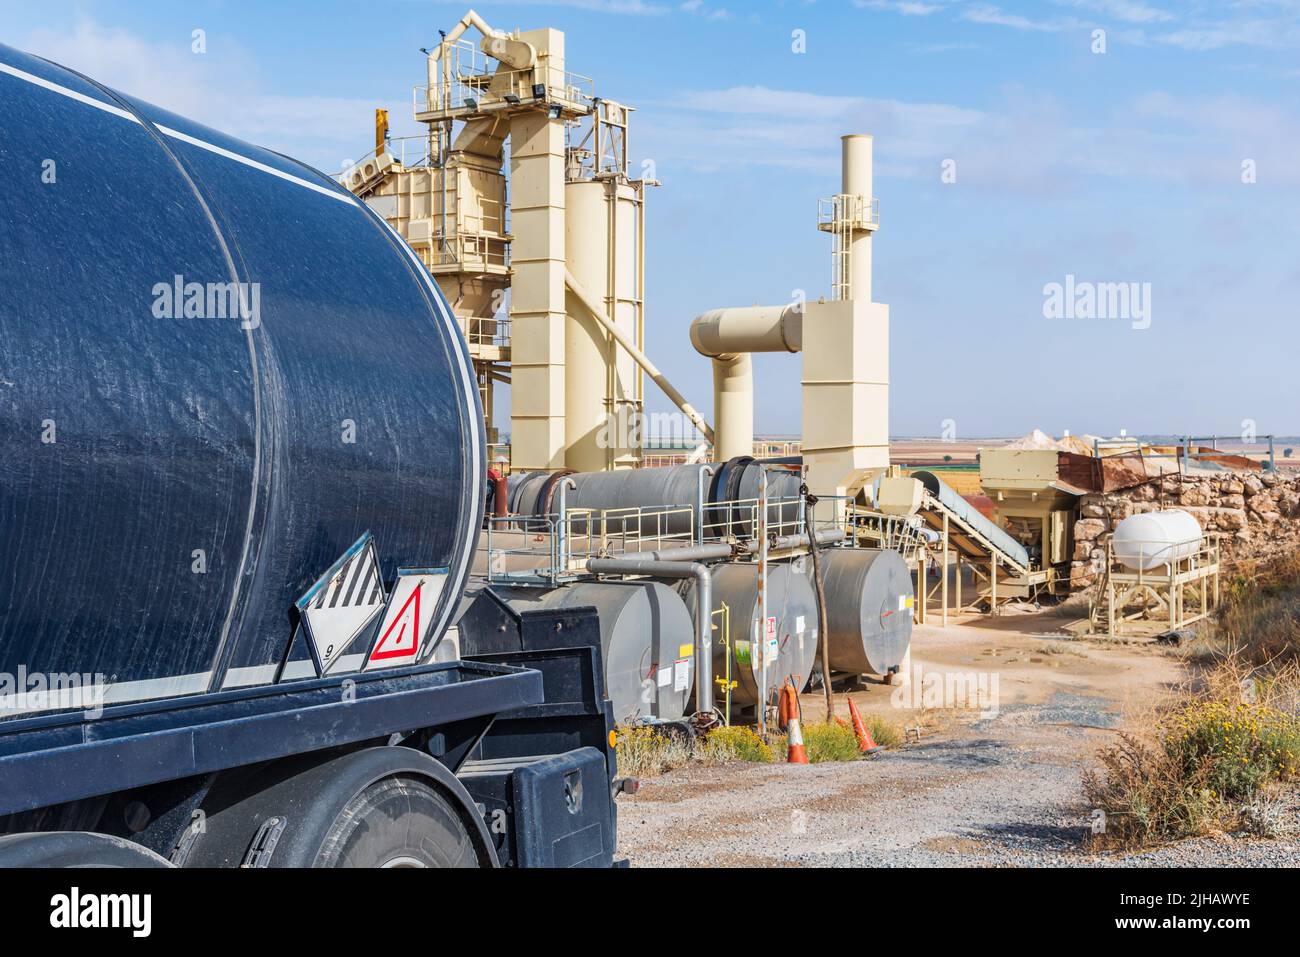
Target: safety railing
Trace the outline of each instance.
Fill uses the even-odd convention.
[[[1215,463],[1216,459],[1226,456],[1238,456],[1249,459],[1253,456],[1262,456],[1260,463],[1262,470],[1269,471],[1276,471],[1276,458],[1275,439],[1274,435],[1256,436],[1249,444],[1238,437],[1213,436],[1187,436],[1180,440],[1180,458],[1184,472],[1193,463],[1200,464],[1204,462]],[[1220,449],[1218,444],[1222,440],[1236,442],[1240,447],[1232,450]],[[1256,450],[1249,446],[1266,445],[1266,449]],[[1209,443],[1209,449],[1202,448],[1205,443]]]
[[[352,164],[350,168],[362,165],[368,160],[377,156],[381,153],[386,153],[405,168],[413,168],[437,165],[431,160],[430,141],[428,134],[400,137],[391,137],[386,140],[384,146],[372,149]]]
[[[750,541],[758,536],[764,514],[769,537],[805,534],[805,502],[800,496],[769,499],[765,504],[760,498],[725,500],[705,504],[700,529],[700,540],[704,542],[729,541]]]
[[[427,267],[455,265],[467,271],[479,268],[486,270],[494,268],[504,270],[510,266],[510,247],[504,236],[469,233],[453,233],[444,238],[435,231],[431,236]]]
[[[567,510],[562,524],[566,540],[565,552],[570,560],[582,566],[590,558],[616,557],[633,553],[689,545],[694,541],[692,506],[687,505],[660,507],[627,507],[600,509],[575,508]]]
[[[1103,627],[1110,638],[1130,634],[1130,628],[1137,622],[1155,623],[1158,628],[1181,629],[1207,618],[1220,603],[1220,535],[1216,533],[1182,542],[1126,539],[1116,543],[1112,535],[1106,542],[1104,567],[1089,591],[1089,625],[1095,629]]]
[[[849,504],[844,511],[845,523],[851,531],[851,536],[856,544],[897,551],[909,560],[914,559],[930,540],[924,521],[917,515],[897,515],[881,513],[855,504]]]
[[[1218,535],[1207,535],[1180,542],[1150,540],[1122,539],[1117,543],[1112,535],[1106,541],[1106,561],[1112,575],[1128,575],[1138,579],[1196,571],[1219,563],[1220,544]]]
[[[839,194],[818,200],[818,215],[819,227],[826,230],[833,230],[838,224],[853,229],[876,228],[879,224],[879,199],[874,197],[868,199],[859,195],[847,194]]]
[[[561,503],[560,512],[545,516],[491,516],[486,525],[487,577],[493,583],[540,583],[554,585],[584,574],[587,561],[593,558],[608,558],[689,545],[695,540],[691,505],[653,508],[631,507],[605,509],[569,508]]]
[[[507,516],[490,516],[486,524],[486,571],[488,581],[494,583],[531,582],[557,584],[560,578],[560,540],[556,533],[557,524],[551,517]]]
[[[594,99],[594,81],[590,77],[541,65],[521,70],[499,70],[500,61],[486,55],[474,44],[461,40],[443,46],[441,57],[434,64],[435,75],[432,83],[418,84],[413,91],[413,106],[416,114],[449,114],[515,106],[531,102],[558,103],[582,109],[588,108]]]
[[[469,344],[475,346],[505,347],[510,346],[511,322],[508,317],[472,317],[462,320],[463,331]]]

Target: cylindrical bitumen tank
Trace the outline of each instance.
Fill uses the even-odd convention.
[[[1126,567],[1135,571],[1147,571],[1191,557],[1198,551],[1203,539],[1202,529],[1194,516],[1180,508],[1162,511],[1135,514],[1123,519],[1115,528],[1112,540],[1113,555]]]
[[[544,592],[520,588],[496,590],[517,610],[594,607],[599,614],[607,694],[613,705],[615,721],[626,723],[649,717],[672,720],[692,711],[690,695],[694,678],[694,630],[691,616],[681,596],[668,585],[648,580],[581,582]]]
[[[571,510],[579,508],[606,512],[606,532],[613,535],[621,521],[630,533],[638,523],[641,535],[690,535],[703,481],[709,537],[728,533],[740,538],[753,538],[752,511],[715,504],[759,498],[761,465],[751,458],[739,458],[713,465],[714,474],[700,477],[705,465],[691,465],[569,474],[576,487],[567,492],[566,503]],[[553,490],[559,478],[548,472],[511,475],[509,496],[512,513],[527,515],[553,514],[558,508],[558,496]],[[797,471],[773,467],[769,471],[768,501],[797,498],[801,481]],[[798,517],[798,506],[793,503],[770,511],[769,522],[791,525]],[[611,514],[614,510],[639,508],[647,512],[638,522],[631,518],[621,520]]]
[[[832,548],[820,551],[826,605],[827,635],[832,670],[851,673],[885,675],[902,664],[910,643],[913,621],[914,589],[906,562],[898,552],[886,549]],[[811,560],[807,564],[811,573]]]
[[[442,294],[409,248],[365,204],[312,168],[118,93],[46,61],[0,46],[0,183],[0,588],[0,670],[106,676],[108,701],[134,700],[272,681],[287,657],[286,676],[314,673],[290,646],[293,603],[366,531],[373,534],[385,583],[402,567],[449,569],[423,650],[431,655],[461,593],[480,525],[485,475],[481,414],[468,350]]]
[[[754,645],[765,633],[767,645],[767,701],[774,704],[787,677],[793,677],[799,690],[806,686],[815,662],[819,635],[816,599],[808,574],[789,563],[770,564],[767,579],[767,628],[761,629],[757,563],[731,563],[712,566],[712,596],[715,618],[713,666],[714,678],[728,678],[728,656],[730,660],[730,679],[738,683],[731,696],[733,709],[752,706],[758,701],[759,667]],[[697,615],[693,582],[684,582],[679,586],[691,615]],[[715,693],[717,708],[724,708],[725,694],[721,690]],[[725,603],[727,626],[724,634],[722,608]]]

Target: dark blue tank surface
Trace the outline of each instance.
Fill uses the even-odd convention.
[[[303,165],[98,86],[78,74],[0,44],[0,673],[102,674],[112,679],[109,700],[131,700],[271,680],[290,640],[290,606],[363,532],[373,532],[386,581],[401,567],[450,567],[436,620],[440,635],[460,594],[479,527],[484,473],[481,415],[468,352],[445,301],[417,259],[384,222],[331,180]],[[227,318],[205,291],[189,315],[171,293],[179,282],[221,292],[231,282],[242,283],[246,313]]]

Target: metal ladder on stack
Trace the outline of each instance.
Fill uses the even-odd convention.
[[[859,197],[846,194],[839,194],[831,198],[833,247],[832,256],[832,299],[839,301],[852,299],[851,278],[851,253],[852,225],[854,221],[854,204],[860,201]]]

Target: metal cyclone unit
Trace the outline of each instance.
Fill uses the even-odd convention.
[[[365,531],[374,535],[382,578],[391,581],[398,567],[449,569],[423,652],[426,658],[445,630],[464,585],[481,522],[485,476],[482,417],[467,347],[446,302],[424,267],[386,223],[326,175],[110,89],[49,62],[0,45],[0,113],[5,119],[5,147],[0,153],[0,286],[0,568],[5,568],[5,613],[0,619],[0,671],[94,672],[111,677],[110,703],[275,681],[290,656],[289,610],[305,590]],[[242,307],[233,318],[213,308],[233,288]]]

